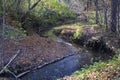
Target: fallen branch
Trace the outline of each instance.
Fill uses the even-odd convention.
[[[24,75],[30,72],[30,70],[26,70],[28,71],[23,72],[16,76],[18,78],[19,78]]]
[[[8,69],[8,72],[14,76],[16,80],[17,80],[17,76],[11,71]]]
[[[17,51],[17,52],[10,60],[3,68],[0,72],[0,74],[3,73],[3,72],[11,63],[18,55],[20,52],[20,50]]]

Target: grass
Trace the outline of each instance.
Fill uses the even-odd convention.
[[[56,32],[57,34],[58,30],[56,29],[52,29],[43,33],[44,36],[47,36],[51,39],[55,41],[57,40]]]
[[[54,29],[59,29],[68,28],[77,29],[83,27],[89,27],[87,26],[92,27],[98,27],[98,25],[96,24],[94,24],[90,22],[74,22],[76,23],[62,25],[60,26],[55,27]]]
[[[119,76],[120,72],[120,57],[116,56],[118,57],[115,57],[107,62],[104,62],[100,61],[101,62],[96,62],[92,65],[91,65],[88,67],[82,68],[82,70],[78,71],[77,71],[71,76],[76,80],[105,80],[103,79],[107,80],[111,79],[115,80],[119,80],[120,78],[120,74]]]

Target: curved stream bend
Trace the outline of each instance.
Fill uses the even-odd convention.
[[[71,75],[73,72],[79,69],[84,65],[86,64],[90,64],[90,60],[92,56],[89,52],[86,52],[83,50],[84,51],[79,54],[75,54],[75,49],[77,52],[77,48],[76,50],[75,47],[72,46],[72,44],[66,42],[61,39],[58,39],[58,42],[62,42],[70,46],[68,47],[72,49],[73,49],[74,53],[70,53],[70,55],[64,57],[57,60],[53,61],[48,64],[42,65],[44,66],[39,66],[37,70],[37,68],[35,69],[23,76],[22,77],[21,79],[24,80],[55,80],[59,78],[61,78],[65,76]]]

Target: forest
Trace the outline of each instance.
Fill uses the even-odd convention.
[[[0,0],[0,80],[120,80],[120,0]]]

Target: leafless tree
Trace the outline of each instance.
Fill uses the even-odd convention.
[[[2,21],[2,42],[1,40],[2,44],[1,56],[2,64],[1,62],[2,66],[3,68],[4,66],[5,56],[5,52],[4,47],[5,49],[4,41],[5,29],[5,18],[6,14],[4,13],[6,13],[5,6],[6,0],[3,0],[3,5],[2,6],[3,10]]]
[[[96,0],[94,1],[96,8],[96,24],[100,23],[99,22],[99,19],[98,21],[99,17],[98,12],[99,9],[98,4],[98,0]]]
[[[118,1],[120,0],[111,0],[112,9],[111,10],[111,27],[110,28],[113,33],[116,33],[117,31],[116,27],[117,23],[117,13]]]
[[[108,15],[107,17],[108,13],[107,14],[108,10],[108,7],[104,0],[102,0],[103,4],[103,7],[104,11],[103,9],[104,13],[104,23],[107,30],[108,28]]]

